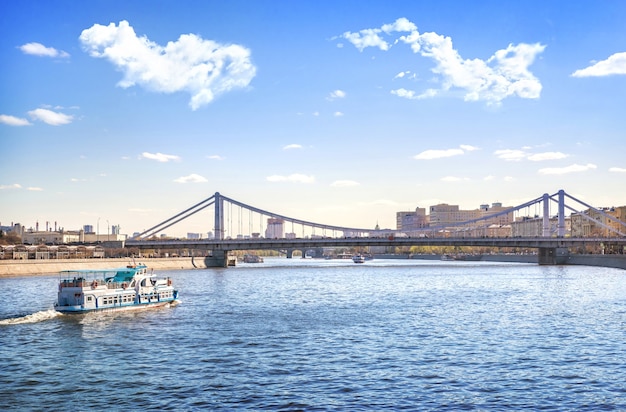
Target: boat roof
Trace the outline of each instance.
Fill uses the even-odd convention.
[[[140,270],[147,268],[147,266],[142,264],[138,264],[136,265],[129,265],[125,267],[106,269],[83,269],[65,270],[58,272],[62,275],[70,276],[75,275],[97,275],[102,276],[106,279],[113,279],[116,281],[122,281],[129,280]]]
[[[125,267],[115,268],[90,269],[77,269],[63,270],[59,273],[100,273],[125,272],[138,271],[136,270],[147,268],[147,266],[142,264],[136,265],[129,265]]]

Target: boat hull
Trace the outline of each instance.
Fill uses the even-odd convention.
[[[55,306],[55,310],[61,313],[68,314],[80,314],[96,312],[115,312],[126,311],[141,310],[155,308],[162,308],[178,304],[179,300],[173,299],[169,300],[156,302],[135,304],[116,306],[92,308],[86,308],[82,305],[66,306]]]

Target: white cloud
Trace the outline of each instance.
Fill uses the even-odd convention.
[[[569,166],[560,168],[548,168],[540,169],[537,173],[544,175],[559,175],[571,173],[584,172],[598,168],[593,164],[582,165],[574,164]]]
[[[179,183],[203,183],[209,181],[205,178],[197,174],[191,174],[187,176],[180,177],[174,180],[174,182]]]
[[[469,145],[459,145],[460,148],[448,149],[439,150],[435,149],[426,150],[412,157],[417,160],[429,160],[450,157],[461,155],[471,151],[480,150],[477,147]]]
[[[489,175],[485,177],[482,179],[485,181],[491,181],[495,179],[495,176],[491,175]]]
[[[218,155],[211,155],[207,156],[207,159],[216,160],[224,160],[224,158],[222,156]]]
[[[213,101],[216,96],[234,89],[247,87],[256,74],[256,68],[251,62],[249,49],[235,44],[223,45],[211,40],[206,40],[194,34],[183,34],[175,41],[169,41],[165,47],[149,40],[146,36],[138,36],[127,21],[121,21],[117,27],[113,22],[107,26],[96,24],[81,33],[80,40],[85,50],[93,57],[108,59],[114,66],[124,74],[124,78],[117,84],[125,89],[137,84],[151,91],[170,93],[184,91],[191,94],[190,107],[195,110]]]
[[[71,123],[73,119],[73,116],[58,112],[55,112],[51,110],[40,108],[27,112],[34,120],[38,120],[50,125],[57,126]]]
[[[330,184],[331,187],[342,187],[340,188],[347,187],[352,187],[361,185],[358,182],[350,180],[338,180]]]
[[[284,145],[283,150],[301,149],[302,149],[302,145],[298,144],[289,144],[285,146]]]
[[[559,152],[542,152],[544,153],[539,153],[528,155],[528,160],[534,161],[538,161],[553,160],[562,159],[568,157],[569,155]]]
[[[612,172],[622,173],[626,173],[626,168],[614,167],[609,168],[609,171]]]
[[[455,156],[464,154],[464,151],[461,149],[451,149],[437,150],[433,149],[431,150],[427,150],[420,153],[414,156],[414,159],[421,160],[427,160],[443,158]]]
[[[330,101],[337,99],[341,99],[346,97],[346,93],[344,91],[340,90],[336,90],[332,92],[331,92],[327,98],[327,100],[332,100]]]
[[[586,68],[577,70],[570,76],[575,77],[598,77],[618,74],[626,74],[626,52],[622,52],[620,53],[616,53],[612,55],[607,59],[596,63]]]
[[[511,182],[515,180],[515,178],[511,176],[505,176],[504,179],[505,182]]]
[[[335,111],[333,115],[336,117],[340,117],[344,116],[344,113],[339,111]]]
[[[315,180],[314,176],[309,176],[301,174],[292,174],[288,176],[276,175],[269,176],[265,179],[271,182],[284,182],[305,183],[313,183]]]
[[[404,88],[400,88],[395,90],[391,90],[390,93],[396,95],[396,96],[405,98],[410,99],[418,99],[414,91],[405,89]]]
[[[423,93],[419,94],[412,90],[409,90],[402,88],[394,90],[391,90],[390,93],[395,95],[399,97],[405,98],[411,100],[418,100],[422,99],[431,98],[435,96],[439,93],[436,89],[426,89]]]
[[[402,42],[410,46],[412,51],[432,60],[437,64],[431,71],[438,76],[437,80],[443,85],[440,91],[447,91],[451,89],[460,89],[465,91],[464,97],[465,101],[485,101],[489,104],[499,105],[502,100],[511,96],[517,96],[523,98],[539,98],[542,87],[541,83],[528,69],[538,55],[547,47],[538,43],[532,44],[521,43],[517,45],[509,44],[506,49],[497,50],[488,60],[474,59],[463,59],[453,46],[451,38],[433,32],[419,33],[416,26],[405,18],[401,18],[391,25],[384,25],[379,29],[365,29],[355,33],[346,32],[341,37],[347,40],[361,51],[367,47],[377,47],[384,51],[390,49],[390,43],[381,36],[395,31],[409,33],[395,39],[394,44]],[[404,89],[397,89],[391,93],[410,99],[432,97],[438,94],[438,90],[432,89],[420,94]]]
[[[50,47],[47,47],[40,43],[34,42],[30,42],[32,43],[27,43],[19,47],[22,52],[26,54],[39,56],[50,57],[55,57],[66,58],[70,56],[67,52]]]
[[[522,160],[528,156],[528,154],[522,150],[514,149],[504,149],[502,150],[498,150],[493,153],[499,158],[508,161],[518,161]]]
[[[357,33],[345,32],[339,37],[346,39],[362,52],[367,47],[377,47],[382,50],[386,51],[392,46],[380,37],[381,33],[389,34],[392,32],[399,32],[414,31],[418,28],[406,18],[399,18],[393,23],[384,25],[380,28],[362,30]]]
[[[171,155],[159,153],[155,153],[143,152],[139,157],[140,159],[144,158],[145,159],[155,160],[160,162],[179,161],[180,157],[176,155]]]
[[[504,149],[495,151],[494,155],[503,160],[510,161],[518,161],[525,160],[536,161],[557,160],[569,157],[569,155],[561,152],[552,152],[530,153],[527,151],[531,147],[525,147],[521,149]]]
[[[357,33],[347,32],[343,33],[340,37],[344,38],[349,42],[353,44],[358,50],[362,52],[366,47],[377,47],[381,50],[385,51],[389,49],[389,44],[378,35],[382,31],[378,29],[364,29]]]
[[[10,126],[25,126],[32,125],[27,119],[15,117],[16,116],[6,115],[2,114],[1,116],[0,114],[0,123],[2,123],[6,124]]]
[[[27,190],[30,191],[43,191],[43,189],[38,187],[28,187]]]
[[[0,190],[15,189],[20,189],[22,186],[20,184],[16,183],[15,184],[9,185],[0,185]]]

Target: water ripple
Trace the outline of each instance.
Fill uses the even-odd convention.
[[[0,408],[8,410],[221,410],[350,411],[389,410],[626,410],[626,371],[624,329],[626,322],[626,278],[620,270],[577,267],[554,268],[525,265],[398,262],[354,265],[296,260],[277,264],[267,259],[268,265],[203,271],[179,271],[171,273],[185,301],[181,305],[156,311],[70,316],[60,316],[48,309],[54,300],[54,277],[1,279],[1,287],[19,292],[23,300],[15,299],[0,307]],[[42,284],[51,284],[51,291],[42,291]]]

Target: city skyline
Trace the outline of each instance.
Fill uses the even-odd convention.
[[[27,227],[50,220],[70,230],[104,221],[121,226],[123,233],[140,232],[218,191],[232,198],[290,217],[337,226],[394,228],[396,212],[448,202],[467,210],[496,202],[513,206],[561,188],[595,207],[626,206],[623,108],[626,97],[626,3],[602,1],[501,3],[497,2],[362,2],[149,2],[97,1],[81,4],[69,1],[23,1],[2,6],[0,132],[3,157],[0,169],[0,221],[4,225],[14,221]],[[172,234],[209,232],[206,221],[194,218]]]

